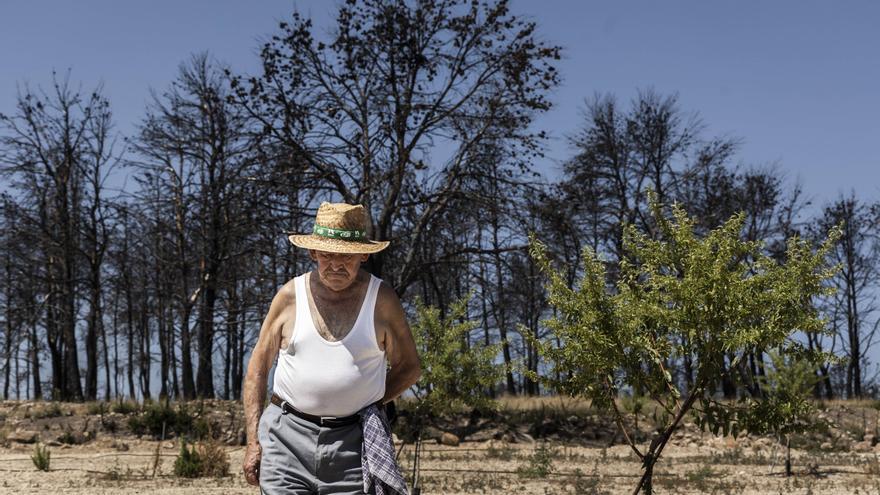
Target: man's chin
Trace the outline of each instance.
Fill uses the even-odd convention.
[[[343,289],[351,285],[352,281],[347,276],[338,274],[330,275],[325,274],[323,278],[324,278],[326,285],[332,289],[337,289],[335,290]]]

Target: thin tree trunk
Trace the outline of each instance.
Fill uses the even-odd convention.
[[[499,247],[498,232],[499,228],[497,215],[493,214],[493,243],[496,278],[496,299],[493,305],[493,310],[498,328],[502,346],[502,355],[505,368],[506,388],[507,393],[511,395],[516,395],[516,386],[512,371],[511,362],[512,362],[509,343],[507,337],[506,319],[504,315],[505,307],[505,293],[503,277],[503,269]]]
[[[143,294],[140,323],[139,342],[139,376],[144,400],[151,398],[151,368],[150,345],[150,336],[151,336],[147,303],[146,294]]]
[[[92,284],[89,303],[90,305],[85,342],[86,354],[85,399],[92,401],[96,400],[97,394],[98,358],[97,344],[98,338],[98,331],[97,327],[100,316],[99,302],[100,298],[100,277],[96,277],[94,272],[92,272],[91,282]]]
[[[38,400],[42,398],[42,390],[40,366],[39,351],[39,342],[37,336],[37,329],[38,329],[36,309],[32,309],[32,318],[30,322],[30,348],[30,364],[32,372],[34,391],[33,397]]]
[[[105,400],[111,400],[111,386],[110,363],[106,331],[106,326],[103,321],[103,316],[100,321],[100,334],[102,345],[102,349],[105,373]]]
[[[200,330],[198,336],[199,351],[197,381],[197,393],[200,398],[213,398],[215,394],[213,384],[213,366],[214,311],[216,300],[216,289],[213,281],[216,276],[212,274],[205,289],[202,307],[199,317]]]
[[[113,344],[114,354],[113,363],[114,369],[113,378],[114,388],[113,386],[114,393],[114,397],[118,398],[120,397],[119,386],[119,379],[120,375],[119,364],[118,329],[119,301],[119,297],[118,293],[114,293],[113,304],[114,305],[113,312],[113,321],[112,325],[113,331]]]
[[[130,287],[126,289],[127,299],[127,374],[129,389],[129,396],[133,399],[137,399],[136,388],[134,378],[134,353],[135,349],[134,324],[133,318],[134,312],[131,291]]]
[[[6,324],[4,349],[4,356],[5,360],[4,371],[4,381],[3,398],[8,400],[9,394],[11,363],[11,354],[13,337],[12,333],[14,327],[13,322],[12,305],[12,287],[13,283],[12,276],[12,268],[11,255],[7,249],[4,256],[5,262],[5,282]]]

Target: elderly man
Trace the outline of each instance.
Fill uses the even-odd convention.
[[[421,372],[415,344],[399,299],[389,285],[359,267],[370,255],[387,247],[388,241],[370,241],[366,235],[366,213],[361,205],[321,203],[311,235],[290,235],[292,244],[306,249],[318,268],[288,281],[274,296],[250,359],[243,393],[248,443],[243,468],[248,483],[259,485],[263,494],[320,494],[407,493],[396,463],[383,404],[396,398],[418,380]],[[271,402],[260,414],[266,398],[267,377],[277,357]]]

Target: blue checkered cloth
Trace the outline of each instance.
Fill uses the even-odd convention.
[[[390,428],[384,413],[374,403],[360,411],[363,431],[362,466],[365,493],[370,493],[370,487],[375,486],[375,495],[407,495],[408,493],[404,479],[396,462],[394,449],[390,434]]]

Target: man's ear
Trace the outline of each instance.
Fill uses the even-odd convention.
[[[317,258],[316,253],[314,249],[309,249],[308,252],[311,260],[316,262],[317,260]]]
[[[366,262],[368,259],[370,255],[368,254],[362,254],[361,261],[361,263]]]

